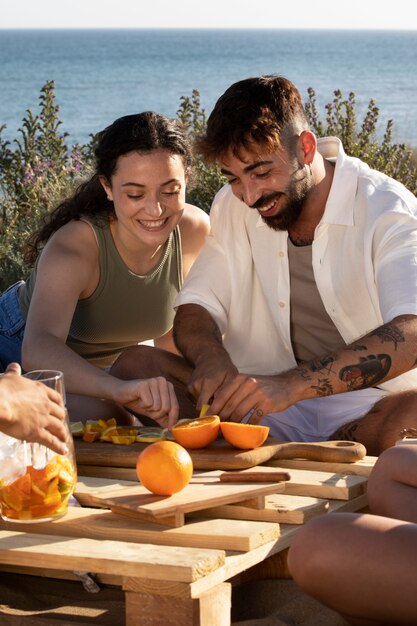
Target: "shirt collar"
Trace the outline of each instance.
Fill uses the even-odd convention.
[[[341,141],[335,137],[327,137],[318,140],[318,150],[322,156],[335,164],[335,170],[332,183],[321,222],[324,223],[344,225],[354,225],[354,208],[358,182],[358,174],[360,165],[360,161],[354,158],[348,157],[344,151]]]

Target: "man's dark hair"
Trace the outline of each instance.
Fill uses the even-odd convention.
[[[279,75],[266,75],[246,79],[235,83],[220,97],[208,119],[206,133],[196,141],[196,149],[208,163],[213,163],[230,151],[237,157],[243,148],[250,151],[260,146],[269,153],[282,145],[291,151],[291,140],[301,132],[309,127],[300,93],[291,81]]]

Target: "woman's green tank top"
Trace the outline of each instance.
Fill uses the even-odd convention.
[[[108,225],[100,226],[91,224],[97,236],[99,248],[100,272],[99,283],[94,293],[89,297],[78,301],[66,343],[74,351],[96,366],[104,368],[111,365],[123,349],[143,341],[159,337],[169,331],[173,324],[174,314],[173,304],[182,284],[182,260],[180,230],[178,226],[171,234],[166,244],[163,256],[157,267],[145,275],[137,275],[130,271],[121,258],[115,245]],[[22,314],[26,317],[36,278],[36,266],[27,283],[20,288],[19,297]]]

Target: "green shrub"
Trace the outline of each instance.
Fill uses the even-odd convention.
[[[25,278],[29,270],[23,259],[22,248],[25,241],[38,227],[42,219],[73,186],[80,179],[86,176],[91,162],[91,152],[89,146],[74,145],[69,149],[65,143],[66,135],[59,132],[61,122],[58,117],[58,106],[55,100],[54,81],[49,81],[41,88],[40,101],[40,113],[36,116],[28,109],[19,130],[20,138],[14,140],[13,145],[2,137],[5,126],[0,127],[0,264],[1,268],[0,291],[20,278]]]
[[[373,99],[369,101],[367,112],[359,128],[356,119],[356,112],[355,93],[350,93],[348,98],[343,100],[341,90],[334,90],[334,100],[326,106],[326,124],[321,121],[317,109],[314,89],[308,88],[308,99],[305,108],[312,130],[318,137],[329,136],[336,136],[340,138],[343,144],[345,152],[351,156],[357,157],[364,161],[372,168],[380,171],[403,183],[411,192],[417,195],[417,162],[416,155],[411,148],[403,144],[392,143],[392,132],[394,124],[392,120],[388,121],[382,141],[377,140],[376,135],[379,113],[379,109]]]
[[[215,194],[226,182],[226,178],[221,174],[220,169],[216,166],[207,166],[204,162],[198,155],[194,155],[193,165],[191,177],[187,187],[187,201],[198,206],[209,213],[213,198]],[[193,90],[191,97],[182,96],[180,100],[180,106],[177,112],[177,116],[183,124],[192,142],[193,138],[203,133],[206,126],[206,117],[205,110],[201,108],[199,90]]]
[[[91,174],[94,136],[88,144],[67,146],[68,135],[60,132],[59,108],[56,103],[54,81],[49,81],[41,88],[40,101],[40,113],[36,115],[27,110],[17,138],[11,143],[3,139],[4,125],[0,130],[0,291],[19,279],[26,277],[29,269],[23,260],[22,247],[27,237],[37,229],[40,222],[57,203],[76,185]],[[325,107],[327,112],[325,122],[320,120],[316,105],[314,89],[309,89],[306,110],[313,131],[319,136],[335,135],[340,137],[348,154],[359,157],[372,167],[386,173],[401,182],[417,195],[417,174],[415,154],[405,144],[392,144],[393,121],[389,121],[382,141],[375,139],[379,110],[374,101],[370,101],[367,112],[360,126],[357,125],[355,96],[352,92],[346,101],[339,90],[334,92],[334,100]],[[217,167],[209,167],[195,154],[192,176],[188,186],[187,200],[209,212],[213,197],[225,181]],[[201,107],[199,91],[193,90],[191,97],[182,96],[177,113],[191,139],[205,130],[206,114]]]

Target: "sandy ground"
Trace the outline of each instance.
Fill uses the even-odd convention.
[[[123,592],[118,588],[104,587],[97,593],[87,593],[80,582],[46,579],[0,572],[0,626],[124,626],[125,621]],[[292,580],[259,580],[246,583],[233,588],[232,615],[232,626],[346,626],[346,622],[337,614],[324,607],[298,590]],[[187,626],[185,623],[177,626]]]

